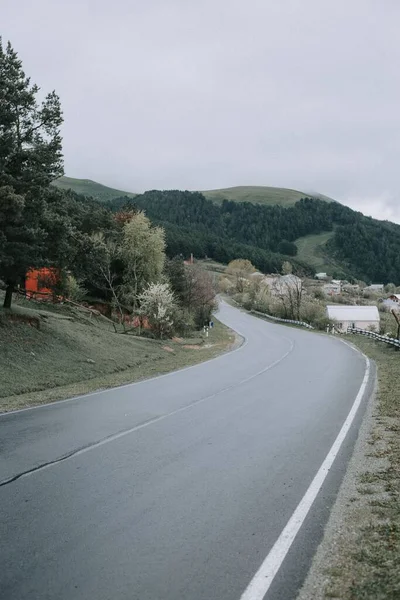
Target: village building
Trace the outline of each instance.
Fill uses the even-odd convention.
[[[349,327],[362,329],[379,331],[380,323],[380,318],[377,306],[339,305],[328,305],[326,309],[328,318],[335,322],[335,328],[341,332],[346,333]]]
[[[327,283],[322,286],[323,292],[327,295],[332,296],[336,295],[340,295],[342,291],[342,284],[340,280],[332,280],[331,282]]]

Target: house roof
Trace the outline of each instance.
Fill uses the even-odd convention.
[[[399,300],[400,300],[400,294],[392,294],[388,297],[390,298],[395,297]]]
[[[365,306],[343,305],[327,305],[327,311],[328,317],[340,321],[379,321],[380,319],[377,306]]]
[[[382,290],[384,286],[384,284],[372,284],[368,286],[364,289],[377,290]]]

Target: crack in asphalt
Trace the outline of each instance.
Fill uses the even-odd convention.
[[[0,482],[0,488],[8,485],[20,479],[51,467],[79,455],[125,436],[160,421],[190,409],[197,405],[250,381],[270,370],[283,361],[293,350],[295,346],[295,342],[286,338],[290,343],[289,350],[281,357],[260,371],[211,395],[199,399],[172,412],[149,419],[131,428],[117,432],[99,440],[77,448],[66,454],[53,460],[42,463],[36,466],[21,472]]]

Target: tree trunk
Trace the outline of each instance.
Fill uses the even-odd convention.
[[[14,285],[12,284],[8,284],[6,290],[5,297],[3,305],[4,308],[9,309],[11,308],[12,299],[12,295],[14,290]]]

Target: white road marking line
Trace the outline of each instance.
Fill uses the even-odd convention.
[[[321,466],[306,492],[279,537],[239,600],[262,600],[270,587],[307,515],[323,484],[350,428],[360,405],[368,383],[370,372],[370,360],[364,355],[366,366],[364,377],[358,393],[347,417],[340,431]]]
[[[206,397],[198,399],[197,401],[179,408],[169,413],[155,417],[143,423],[137,425],[129,429],[118,432],[82,448],[78,449],[45,464],[34,468],[20,474],[14,475],[4,480],[0,481],[0,485],[3,486],[23,478],[37,474],[44,470],[88,452],[140,430],[190,409],[206,401],[214,398],[243,384],[248,382],[272,369],[280,363],[291,353],[294,348],[294,342],[284,338],[290,341],[290,346],[288,351],[278,359],[261,370],[254,374],[240,381],[214,393]]]

